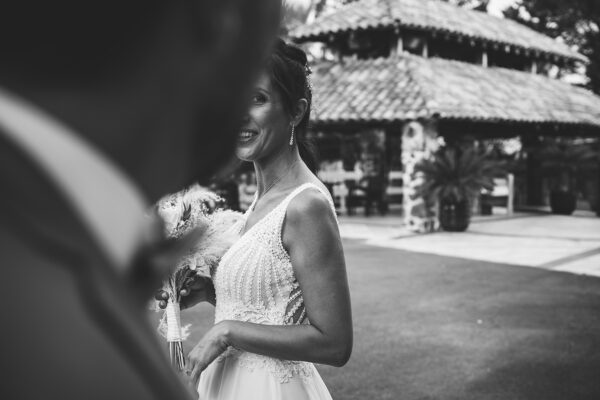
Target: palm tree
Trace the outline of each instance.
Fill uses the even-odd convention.
[[[473,200],[481,194],[482,189],[493,190],[494,184],[494,178],[506,174],[503,163],[492,158],[488,152],[483,152],[473,147],[458,150],[450,147],[439,150],[432,158],[424,160],[415,167],[416,172],[423,174],[424,182],[417,191],[418,195],[425,197],[430,202],[440,204],[440,223],[445,230],[462,231],[468,227],[470,220],[470,206]]]
[[[435,201],[454,203],[472,200],[481,194],[481,189],[492,190],[494,186],[493,179],[505,173],[502,163],[491,158],[489,153],[480,151],[474,148],[459,150],[452,148],[443,148],[435,154],[433,158],[425,160],[416,166],[416,170],[424,174],[426,180],[419,190],[420,194],[430,198]]]

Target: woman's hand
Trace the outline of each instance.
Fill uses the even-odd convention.
[[[191,351],[188,356],[188,362],[187,369],[189,373],[193,390],[197,389],[201,373],[221,354],[228,348],[228,336],[231,328],[228,321],[222,321],[213,326],[203,337],[200,341]]]
[[[181,310],[191,307],[201,302],[205,301],[214,305],[215,303],[214,287],[211,280],[207,278],[199,276],[195,276],[194,278],[187,281],[184,285],[180,292],[181,298],[180,305]],[[159,302],[159,307],[163,309],[167,307],[167,301],[169,297],[168,293],[163,290],[158,290],[155,295],[155,299]]]

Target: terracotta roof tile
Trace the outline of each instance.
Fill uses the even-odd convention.
[[[600,127],[600,97],[585,89],[539,75],[499,68],[488,68],[460,62],[433,58],[430,59],[404,54],[393,58],[369,60],[345,59],[341,63],[323,62],[313,67],[314,109],[313,120],[318,123],[367,122],[392,122],[437,115],[442,119],[499,120],[518,122],[545,122],[568,123]]]
[[[581,61],[587,61],[586,57],[572,50],[566,45],[514,21],[497,17],[481,12],[470,10],[437,0],[361,0],[346,5],[329,13],[319,16],[314,22],[296,27],[290,34],[295,41],[315,40],[331,34],[361,30],[396,27],[408,27],[443,33],[459,34],[476,40],[514,46],[524,49],[543,52]]]

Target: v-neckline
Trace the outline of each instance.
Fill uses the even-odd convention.
[[[242,229],[246,231],[240,234],[240,239],[247,235],[251,231],[258,225],[261,223],[282,204],[287,199],[287,195],[282,201],[269,211],[249,228],[246,230],[247,226],[247,222],[249,217],[254,211],[255,206],[258,199],[256,196],[249,210],[251,212],[247,213]]]
[[[240,240],[244,237],[258,225],[260,224],[269,216],[283,204],[289,197],[302,187],[306,185],[311,185],[311,182],[307,182],[302,184],[297,187],[284,197],[282,201],[277,204],[274,208],[269,211],[255,223],[251,227],[246,230],[247,224],[248,219],[251,213],[255,211],[256,204],[258,201],[258,195],[255,195],[255,198],[248,210],[249,210],[244,221],[244,224],[241,229],[246,231],[240,234]]]

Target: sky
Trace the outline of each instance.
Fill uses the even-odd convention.
[[[516,2],[516,0],[491,0],[489,4],[488,10],[490,14],[501,16],[502,14],[502,10]]]

